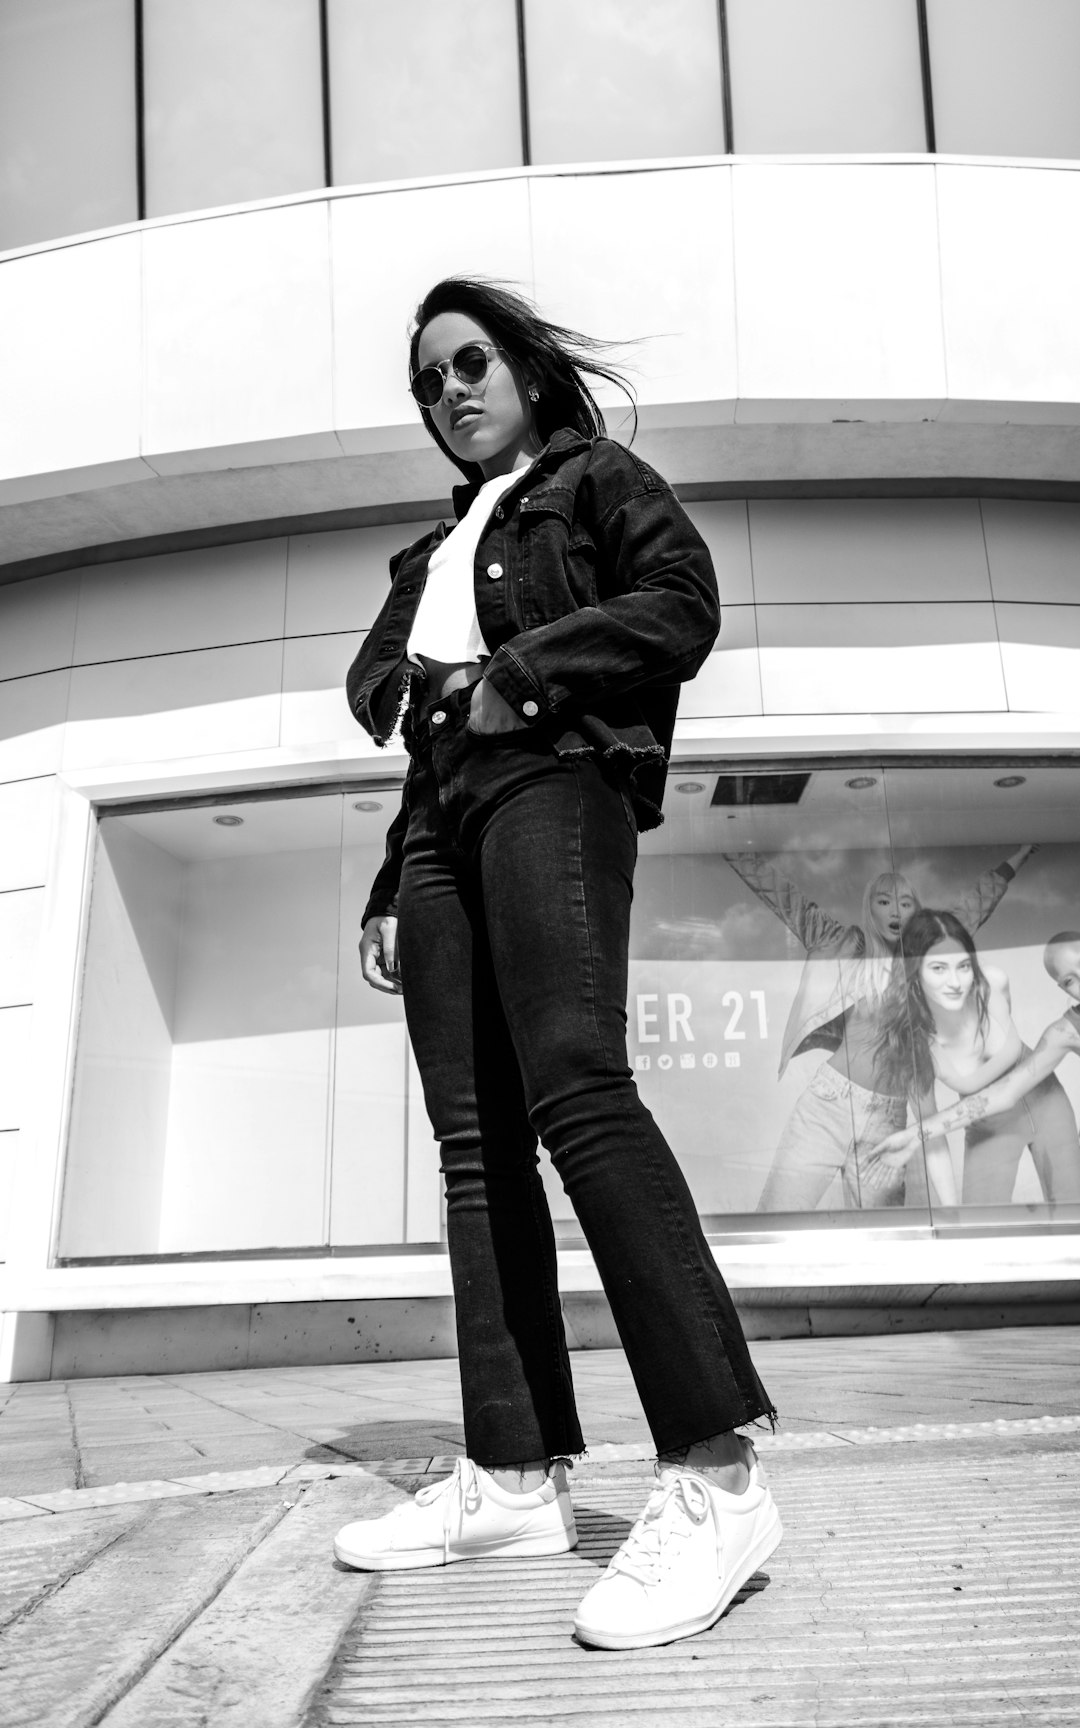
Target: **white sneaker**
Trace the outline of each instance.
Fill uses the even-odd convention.
[[[474,1558],[552,1555],[567,1552],[577,1546],[578,1537],[563,1466],[559,1465],[537,1491],[517,1492],[502,1489],[489,1473],[462,1457],[448,1478],[428,1486],[381,1518],[353,1522],[343,1527],[335,1539],[334,1554],[343,1564],[362,1570],[392,1570],[431,1567]]]
[[[625,1649],[662,1644],[704,1631],[715,1622],[740,1589],[781,1542],[782,1524],[763,1474],[753,1453],[749,1485],[741,1495],[727,1492],[689,1468],[664,1467],[642,1514],[605,1573],[583,1598],[575,1620],[575,1633],[583,1643],[609,1649]]]

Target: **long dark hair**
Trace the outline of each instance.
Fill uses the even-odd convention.
[[[875,1087],[892,1096],[924,1097],[932,1089],[935,1078],[930,1047],[936,1024],[922,987],[921,968],[925,956],[943,941],[953,940],[963,948],[972,962],[979,1035],[984,1035],[989,1025],[988,1005],[990,990],[969,931],[952,912],[921,908],[911,916],[900,937],[900,955],[892,968],[890,980],[882,998],[874,1049]]]
[[[488,332],[526,386],[534,386],[540,394],[533,413],[537,431],[544,444],[559,429],[566,426],[589,438],[605,435],[605,421],[585,378],[603,379],[624,391],[632,408],[634,431],[637,423],[635,399],[629,383],[600,357],[609,344],[544,319],[526,297],[494,280],[452,275],[432,286],[416,310],[410,341],[409,376],[417,370],[420,337],[426,325],[442,313],[457,312],[473,318]],[[484,478],[478,465],[461,460],[446,446],[426,408],[419,409],[426,428],[446,456],[474,483]]]

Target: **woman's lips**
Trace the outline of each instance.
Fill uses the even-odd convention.
[[[451,431],[458,431],[462,425],[471,424],[481,416],[483,410],[479,407],[465,407],[453,411],[450,418]]]

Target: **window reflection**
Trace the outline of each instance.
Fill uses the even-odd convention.
[[[336,185],[520,165],[522,158],[517,26],[514,0],[397,0],[389,7],[380,0],[329,0],[328,23],[333,174]]]
[[[524,0],[532,159],[537,162],[597,161],[723,153],[724,145],[717,5],[714,0],[590,0],[588,7],[571,0]]]
[[[318,188],[325,183],[318,0],[144,0],[145,114],[147,215],[155,216]]]
[[[734,146],[738,153],[925,151],[926,143],[916,7],[911,0],[726,0],[731,74]]]
[[[0,9],[0,250],[137,219],[134,9],[130,0],[5,0]]]
[[[927,19],[931,59],[937,149],[951,153],[1073,158],[1080,156],[1080,8],[1071,0],[968,0],[928,0]]]

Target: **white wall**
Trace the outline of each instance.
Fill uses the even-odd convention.
[[[747,478],[858,472],[869,454],[877,476],[1030,473],[1075,478],[1075,447],[1066,430],[1080,419],[1080,338],[1073,310],[1080,295],[1080,164],[846,157],[658,163],[647,167],[535,169],[285,199],[266,207],[181,217],[0,260],[0,505],[6,507],[5,559],[192,526],[446,495],[446,471],[425,437],[403,383],[405,326],[420,295],[438,275],[461,270],[519,281],[553,316],[620,342],[639,389],[647,442],[664,433],[671,473],[687,480],[702,466]],[[820,429],[811,441],[794,435],[808,423]]]

